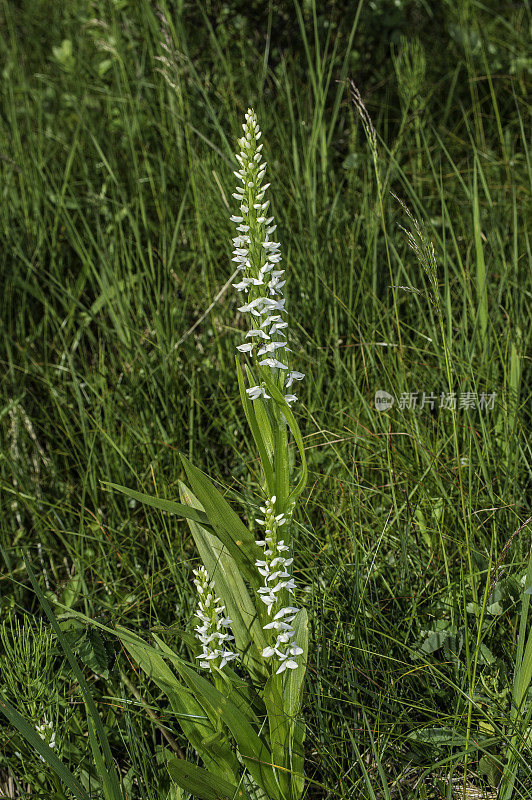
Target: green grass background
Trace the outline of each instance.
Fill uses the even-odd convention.
[[[529,3],[461,2],[194,2],[1,0],[0,148],[1,324],[0,335],[0,607],[5,629],[0,652],[5,690],[35,723],[56,719],[63,758],[81,773],[89,768],[79,694],[45,628],[21,558],[25,548],[47,592],[88,615],[140,631],[163,630],[171,644],[182,649],[177,631],[190,627],[194,603],[190,572],[198,560],[186,523],[104,490],[104,480],[176,499],[182,451],[220,483],[246,519],[259,496],[260,474],[238,398],[234,356],[243,323],[230,285],[234,153],[244,111],[255,107],[262,130],[272,205],[285,260],[294,367],[306,373],[296,411],[305,439],[311,479],[297,514],[295,574],[311,619],[312,637],[306,692],[308,798],[451,798],[454,784],[495,788],[511,734],[508,723],[523,582],[530,551],[530,525],[511,538],[530,516],[530,317],[531,299],[529,114],[531,13]],[[130,798],[173,798],[160,764],[161,736],[145,705],[165,721],[182,748],[187,747],[162,697],[92,628],[70,631],[102,711]],[[0,787],[10,797],[66,797],[10,727],[0,723]],[[406,242],[407,215],[390,191],[404,200],[434,246],[437,269],[425,271]],[[356,81],[377,131],[381,205],[372,157],[346,85],[348,76]],[[519,770],[514,797],[531,797],[530,731],[525,720],[519,731]],[[440,393],[495,393],[493,409],[439,409]],[[402,36],[421,43],[427,68],[408,70]],[[435,410],[399,408],[404,393],[436,394]],[[377,412],[373,397],[380,388],[397,398],[392,410]],[[499,559],[501,574],[493,595],[488,592]]]

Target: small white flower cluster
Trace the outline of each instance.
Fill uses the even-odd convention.
[[[52,749],[56,749],[56,733],[53,728],[53,722],[49,720],[45,717],[43,722],[39,725],[36,726],[36,730],[43,741]],[[40,761],[45,762],[44,756],[39,755]]]
[[[286,339],[285,300],[282,296],[284,270],[278,268],[282,257],[279,251],[280,243],[270,239],[276,229],[273,216],[266,216],[270,200],[264,201],[265,192],[270,184],[261,184],[267,167],[261,156],[262,144],[256,144],[262,135],[253,109],[248,109],[243,126],[244,136],[238,141],[242,151],[236,155],[240,169],[234,173],[241,183],[233,196],[240,204],[240,214],[231,216],[231,221],[236,223],[238,235],[234,239],[233,260],[244,273],[238,283],[232,284],[237,290],[248,294],[248,302],[240,307],[238,311],[251,314],[254,326],[245,334],[248,341],[236,347],[239,351],[257,357],[259,366],[276,370],[278,375],[285,371],[281,383],[283,389],[290,388],[294,382],[303,379],[304,374],[297,371],[291,371],[285,362],[288,350]],[[248,396],[254,400],[261,396],[270,399],[263,385],[258,385],[247,389]],[[295,394],[286,394],[285,399],[289,404],[297,399]]]
[[[225,607],[220,598],[215,596],[214,584],[204,566],[200,566],[194,573],[194,583],[199,594],[197,610],[195,614],[200,620],[200,624],[195,628],[196,636],[201,643],[203,651],[201,655],[196,657],[200,660],[200,666],[209,670],[212,662],[219,658],[221,659],[217,665],[220,670],[230,661],[236,659],[239,655],[225,648],[225,643],[234,640],[233,636],[225,631],[232,622],[225,614]]]
[[[295,657],[304,653],[294,640],[295,634],[292,623],[299,609],[289,606],[276,609],[279,600],[278,596],[282,589],[294,594],[295,584],[289,569],[293,561],[292,557],[287,558],[282,554],[289,550],[283,539],[277,540],[279,529],[288,521],[285,514],[275,514],[276,497],[272,496],[260,509],[265,519],[257,519],[256,522],[265,527],[265,538],[255,543],[264,548],[264,559],[256,560],[256,566],[265,583],[258,591],[261,600],[267,607],[268,616],[273,616],[272,621],[263,626],[263,630],[274,631],[277,636],[273,644],[263,649],[262,655],[267,658],[274,656],[281,661],[276,673],[277,675],[288,669],[296,669],[298,665]]]

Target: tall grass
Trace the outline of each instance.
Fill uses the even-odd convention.
[[[468,786],[496,788],[506,764],[516,768],[512,797],[525,799],[530,791],[529,688],[515,690],[514,669],[528,642],[524,588],[529,555],[530,411],[527,346],[530,340],[530,251],[528,216],[531,180],[526,99],[528,3],[499,14],[490,4],[442,4],[441,17],[432,21],[448,46],[449,58],[437,51],[441,40],[420,26],[427,68],[411,101],[401,66],[382,71],[360,54],[378,21],[365,6],[329,27],[320,5],[311,2],[257,16],[234,17],[213,4],[128,3],[3,4],[0,143],[2,264],[1,503],[2,613],[8,620],[39,613],[21,557],[25,547],[48,595],[106,625],[156,631],[184,656],[187,648],[174,632],[190,623],[193,613],[192,570],[198,559],[185,522],[104,490],[105,480],[177,499],[181,451],[213,475],[229,500],[258,493],[261,479],[239,406],[232,347],[243,321],[228,290],[233,143],[245,108],[253,104],[264,130],[275,211],[291,276],[286,287],[304,381],[297,413],[306,448],[310,479],[296,519],[298,583],[313,625],[306,692],[308,798],[417,798],[467,796]],[[89,678],[128,796],[146,798],[177,797],[163,780],[161,726],[176,735],[172,711],[140,674],[131,675],[125,658],[88,626],[68,634]],[[64,728],[62,758],[85,781],[90,767],[75,679],[59,668],[53,672]],[[0,731],[2,788],[13,797],[58,790],[29,753],[19,760],[12,727]],[[433,273],[425,271],[407,244],[408,216],[391,191],[407,206],[436,255]],[[496,393],[493,409],[438,408],[440,393]],[[354,78],[377,133],[374,158],[347,90],[346,78]],[[435,410],[399,408],[400,394],[435,393]],[[393,408],[379,413],[373,400],[378,389],[395,396]]]

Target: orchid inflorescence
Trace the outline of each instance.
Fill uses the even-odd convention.
[[[195,614],[199,619],[201,624],[195,627],[197,637],[202,645],[202,653],[197,657],[200,661],[200,666],[206,669],[211,669],[211,662],[215,663],[219,658],[220,660],[216,665],[220,670],[229,662],[237,658],[237,654],[225,648],[225,643],[234,640],[234,637],[225,630],[230,626],[232,620],[225,616],[225,607],[220,598],[215,596],[214,584],[204,566],[200,566],[194,573],[194,583],[198,592],[198,606]]]
[[[294,658],[304,652],[294,640],[295,634],[292,623],[299,609],[289,606],[276,608],[278,604],[282,606],[278,595],[283,589],[293,594],[296,586],[289,569],[293,562],[293,557],[286,557],[282,554],[290,550],[283,539],[278,538],[279,530],[288,520],[284,513],[275,515],[276,496],[272,496],[260,510],[264,515],[264,519],[257,519],[256,522],[265,527],[265,538],[255,543],[264,548],[264,559],[259,559],[255,563],[260,574],[264,579],[264,584],[258,591],[261,601],[266,605],[269,617],[274,611],[272,621],[264,625],[262,629],[276,632],[275,642],[263,649],[262,654],[265,658],[276,656],[281,662],[275,673],[280,674],[286,669],[297,669],[298,663]]]
[[[233,284],[237,291],[248,294],[248,301],[237,310],[251,315],[252,325],[246,334],[246,342],[236,349],[251,358],[259,383],[245,390],[251,400],[272,400],[261,378],[266,369],[283,392],[304,378],[304,373],[289,369],[288,358],[286,309],[282,289],[285,284],[284,270],[279,268],[281,259],[280,244],[271,238],[276,230],[273,216],[267,216],[270,201],[264,199],[269,184],[262,184],[267,165],[262,159],[262,144],[258,144],[261,134],[254,110],[248,108],[243,125],[244,135],[239,141],[240,153],[235,155],[241,168],[234,173],[241,184],[232,196],[240,203],[239,213],[232,216],[230,220],[237,224],[237,235],[234,239],[233,261],[243,273],[240,282]],[[283,595],[294,593],[295,585],[290,569],[294,559],[289,554],[290,548],[280,536],[280,530],[289,520],[293,508],[275,510],[277,497],[271,496],[260,509],[265,518],[255,520],[265,528],[264,538],[255,542],[264,549],[264,558],[256,560],[255,565],[263,579],[263,584],[258,592],[261,601],[266,605],[268,616],[273,618],[263,626],[265,631],[275,633],[275,639],[261,652],[264,658],[275,657],[279,662],[276,674],[298,667],[295,657],[304,652],[296,643],[292,623],[299,609],[283,605]],[[289,405],[298,399],[294,393],[282,394]]]
[[[56,749],[57,744],[56,739],[56,731],[55,733],[53,722],[44,717],[43,722],[36,726],[36,730],[41,738],[52,750]],[[45,764],[45,760],[42,755],[39,755],[39,759]]]
[[[235,174],[240,183],[233,197],[240,202],[239,213],[231,216],[231,221],[236,223],[238,236],[234,237],[233,260],[242,274],[240,281],[232,285],[240,292],[248,294],[247,302],[237,310],[243,313],[250,313],[254,324],[246,334],[246,342],[236,349],[252,357],[259,377],[262,369],[272,369],[281,389],[289,389],[295,382],[303,379],[304,373],[291,370],[286,362],[288,351],[286,333],[288,326],[286,319],[285,300],[282,295],[284,270],[278,267],[282,257],[280,253],[280,243],[271,239],[276,229],[273,216],[267,216],[270,200],[263,200],[269,184],[262,184],[266,169],[266,162],[262,161],[262,144],[258,144],[261,134],[253,109],[248,109],[243,125],[244,135],[239,141],[241,152],[235,155],[241,168]],[[261,381],[256,385],[245,390],[251,399],[270,398]],[[296,395],[289,393],[283,396],[289,405],[297,399]]]
[[[284,270],[280,269],[280,243],[271,239],[276,229],[273,216],[267,216],[270,201],[264,199],[269,184],[262,184],[267,165],[262,159],[262,144],[258,144],[261,134],[254,110],[248,109],[243,126],[244,134],[239,141],[241,152],[236,155],[240,168],[235,174],[241,184],[232,196],[240,203],[239,212],[230,218],[237,226],[237,235],[234,239],[233,261],[242,273],[240,280],[232,285],[240,292],[247,294],[247,302],[237,310],[251,315],[252,324],[246,335],[246,342],[237,346],[237,350],[251,358],[255,385],[245,390],[251,401],[273,401],[266,385],[272,380],[288,406],[298,399],[296,395],[283,392],[305,377],[303,373],[290,369],[288,363],[287,328],[285,300],[282,294]],[[258,588],[259,599],[266,607],[268,619],[263,626],[269,644],[260,651],[264,659],[275,659],[274,671],[278,674],[298,668],[297,657],[304,652],[296,640],[296,634],[292,624],[299,610],[285,602],[294,593],[295,585],[291,572],[292,559],[288,529],[294,506],[293,501],[281,503],[274,494],[259,508],[263,516],[255,521],[264,528],[263,537],[255,541],[264,550],[254,563],[263,584]],[[195,629],[203,647],[200,665],[206,668],[220,656],[219,669],[235,658],[235,654],[223,648],[223,644],[234,637],[219,632],[231,622],[217,617],[223,610],[220,599],[213,596],[214,585],[204,568],[199,568],[195,582],[201,595],[197,615],[203,623]],[[285,422],[282,410],[276,414]],[[273,404],[270,409],[275,417]]]

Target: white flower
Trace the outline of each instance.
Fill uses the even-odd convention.
[[[298,611],[298,609],[293,607],[287,607],[282,609],[275,615],[274,619],[278,619],[284,617],[282,616],[291,615],[295,615]]]
[[[261,396],[265,399],[270,399],[270,396],[266,392],[264,388],[260,386],[255,386],[247,389],[246,388],[246,392],[251,399],[254,400]]]
[[[277,669],[276,674],[280,674],[281,673],[286,669],[296,669],[298,666],[297,662],[291,659],[287,659],[282,662],[280,667]]]
[[[271,629],[288,631],[292,630],[291,625],[280,620],[274,620],[274,621],[262,627],[264,630]]]
[[[280,332],[280,335],[286,338],[285,334],[281,332],[284,328],[288,327],[288,323],[282,322],[284,323],[276,323],[271,326],[270,331],[270,336]]]
[[[201,566],[194,573],[194,583],[198,591],[198,606],[195,614],[203,624],[196,626],[196,637],[202,645],[202,653],[195,658],[200,659],[200,667],[210,670],[210,662],[220,658],[218,668],[222,669],[228,662],[237,658],[238,654],[226,648],[226,643],[234,641],[234,636],[222,629],[227,629],[232,621],[229,617],[225,616],[225,607],[219,598],[214,596],[212,592],[216,586],[210,578],[205,567]],[[213,647],[213,643],[217,644]]]
[[[252,329],[246,333],[246,338],[255,337],[259,337],[263,339],[268,340],[270,337],[266,332],[260,329]]]
[[[267,358],[259,362],[260,365],[267,366],[279,369],[288,370],[288,366],[284,364],[278,360],[274,358]]]
[[[238,184],[233,195],[240,204],[240,213],[231,216],[239,234],[246,235],[234,237],[233,261],[244,273],[242,279],[233,285],[237,291],[248,293],[249,301],[237,309],[242,313],[246,313],[258,320],[246,334],[246,338],[261,338],[268,342],[256,351],[254,347],[238,345],[237,349],[254,360],[260,382],[261,368],[273,370],[273,378],[280,371],[288,373],[279,386],[289,388],[293,381],[303,378],[303,373],[290,372],[289,365],[272,356],[278,350],[291,351],[286,342],[288,323],[286,319],[285,300],[281,293],[285,285],[284,270],[274,268],[282,260],[280,242],[270,238],[276,230],[273,216],[266,216],[270,201],[264,197],[271,184],[263,182],[266,166],[261,153],[263,145],[258,143],[261,135],[255,112],[248,108],[243,125],[243,136],[238,140],[241,151],[235,156],[239,166],[234,172]],[[288,404],[298,400],[295,394],[286,394]],[[253,399],[261,396],[253,386]],[[271,399],[263,392],[264,399]],[[269,358],[258,360],[271,354]]]
[[[287,648],[287,651],[290,655],[295,656],[300,655],[304,652],[302,648],[296,645],[291,645],[291,646]]]
[[[285,384],[286,388],[290,387],[294,381],[298,381],[302,380],[305,376],[303,373],[295,371],[291,371],[287,377]]]
[[[260,316],[260,312],[256,311],[257,307],[263,304],[263,298],[256,298],[256,299],[238,308],[238,311],[245,313],[249,313],[250,312]]]
[[[282,605],[282,592],[286,591],[293,594],[295,587],[295,582],[291,576],[289,569],[294,561],[292,557],[288,558],[281,554],[289,550],[284,539],[277,540],[279,528],[288,522],[291,509],[276,514],[276,497],[267,498],[260,510],[264,516],[256,519],[257,523],[265,528],[268,534],[264,539],[257,539],[256,544],[263,548],[264,557],[256,560],[255,565],[263,580],[263,585],[258,588],[258,595],[266,607],[270,621],[263,626],[263,631],[275,633],[275,640],[268,644],[262,651],[263,658],[275,658],[282,663],[277,663],[276,674],[280,674],[286,670],[297,668],[297,656],[304,653],[295,640],[295,632],[292,624],[298,611],[295,607]]]
[[[280,348],[284,348],[286,346],[284,342],[270,342],[270,343],[263,345],[259,350],[257,354],[259,356],[267,353],[272,352]]]
[[[45,717],[42,723],[36,726],[36,729],[41,739],[52,749],[56,749],[56,733],[53,729],[53,722]],[[39,755],[39,759],[45,764],[45,760],[43,756]]]

